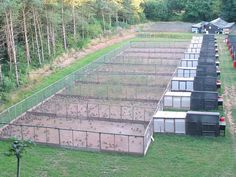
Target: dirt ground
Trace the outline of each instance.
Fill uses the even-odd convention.
[[[129,39],[134,38],[136,35],[136,27],[132,27],[132,28],[128,30],[124,30],[120,33],[116,35],[108,37],[100,38],[93,39],[89,45],[85,48],[81,50],[77,51],[72,50],[62,55],[55,60],[52,65],[56,68],[64,68],[70,65],[74,62],[78,60],[79,60],[87,55],[97,51],[101,49],[120,42]],[[30,74],[29,72],[30,79],[41,78],[49,75],[54,71],[50,69],[50,66],[46,66],[42,68],[31,72]]]
[[[235,86],[229,87],[226,86],[225,89],[223,96],[227,98],[227,99],[224,100],[224,106],[225,104],[224,108],[226,113],[226,116],[231,126],[230,129],[231,127],[231,133],[236,135],[236,126],[235,122],[233,118],[232,111],[232,109],[236,107],[236,88]]]

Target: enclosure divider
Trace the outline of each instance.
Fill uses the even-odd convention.
[[[60,129],[58,127],[58,132],[59,144],[61,147],[61,138],[60,133]]]
[[[22,125],[20,126],[21,136],[21,140],[24,140],[23,134]]]
[[[130,136],[128,135],[127,134],[128,138],[128,152],[130,152]]]
[[[101,139],[101,132],[99,132],[99,149],[101,152],[101,142],[102,144]]]
[[[72,133],[72,141],[73,145],[72,143],[73,147],[75,146],[74,143],[74,131],[75,130],[71,129]]]
[[[46,144],[48,144],[48,137],[47,126],[45,131],[46,131],[45,137],[46,135]]]
[[[86,130],[86,148],[88,148],[88,132]]]
[[[36,137],[35,130],[35,125],[33,128],[33,137],[35,143],[35,135]]]
[[[116,149],[116,143],[115,138],[115,134],[113,135],[114,137],[114,152]]]

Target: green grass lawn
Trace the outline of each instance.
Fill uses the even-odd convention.
[[[92,152],[87,152],[58,148],[54,148],[38,145],[29,150],[23,157],[22,160],[21,173],[22,177],[59,177],[63,176],[70,177],[76,177],[80,176],[85,177],[89,176],[94,177],[112,177],[116,176],[123,177],[204,177],[236,177],[236,161],[235,154],[233,150],[234,145],[230,134],[227,132],[226,137],[211,138],[167,135],[154,135],[155,142],[152,143],[145,157],[141,157],[126,155]],[[13,157],[7,157],[2,154],[10,147],[10,142],[0,141],[0,177],[11,177],[16,175],[16,159]],[[233,84],[234,79],[229,80],[223,73],[223,85],[229,84]],[[224,61],[225,57],[222,61],[222,72],[228,72],[229,67]],[[61,76],[70,71],[68,67],[67,70],[62,72]],[[60,77],[60,73],[58,75],[55,80]],[[50,79],[50,82],[55,79]]]
[[[58,148],[52,148],[41,146],[34,147],[25,154],[22,159],[22,177],[39,177],[44,176],[57,177],[61,176],[76,177],[80,176],[103,177],[113,176],[136,177],[166,177],[179,176],[197,177],[236,176],[235,160],[233,156],[231,139],[227,136],[226,138],[198,138],[185,136],[163,135],[155,135],[155,140],[145,157],[140,157],[125,155],[104,153],[92,152],[85,152],[73,150],[69,150]],[[12,157],[5,157],[1,154],[0,159],[0,177],[11,177],[15,175],[16,160]],[[10,144],[6,142],[0,142],[0,153],[4,152]]]

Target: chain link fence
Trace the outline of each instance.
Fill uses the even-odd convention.
[[[95,62],[92,62],[84,67],[72,73],[56,82],[41,90],[23,100],[0,113],[0,121],[5,120],[3,121],[10,122],[18,117],[33,107],[39,104],[56,93],[65,88],[71,85],[78,79],[77,77],[79,74],[86,73],[93,71],[98,67],[101,65]],[[129,42],[121,47],[110,52],[98,58],[96,61],[103,61],[107,59],[111,58],[117,55],[125,49],[129,48],[130,44]]]

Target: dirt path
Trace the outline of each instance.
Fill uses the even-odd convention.
[[[234,118],[233,117],[232,111],[236,108],[236,86],[232,85],[234,84],[234,79],[232,78],[229,79],[233,82],[229,83],[223,80],[222,82],[225,82],[224,87],[224,92],[222,96],[224,97],[224,110],[227,123],[227,129],[228,127],[231,135],[232,136],[230,136],[232,140],[232,148],[234,152],[235,157],[236,159],[236,123]],[[231,60],[228,57],[228,51],[224,42],[218,42],[220,58],[221,62],[227,62],[227,60]],[[229,73],[231,74],[227,77],[232,77],[232,73]],[[220,41],[222,40],[224,39],[220,39]],[[225,72],[224,74],[226,74]]]
[[[91,42],[87,48],[78,51],[72,50],[71,50],[67,53],[62,55],[55,60],[52,65],[53,67],[52,69],[51,66],[48,65],[44,67],[37,70],[32,71],[29,75],[30,80],[37,80],[46,76],[50,75],[54,70],[53,68],[64,68],[70,65],[76,61],[79,60],[87,55],[95,52],[101,49],[105,48],[109,46],[123,41],[129,39],[134,38],[136,34],[136,29],[137,28],[133,27],[132,28],[128,30],[124,30],[118,34],[109,37],[101,38],[97,38],[91,41]]]
[[[224,102],[224,108],[227,120],[229,122],[230,126],[230,132],[234,135],[236,135],[236,125],[233,118],[232,111],[235,106],[236,108],[236,89],[233,85],[232,87],[225,86],[225,91],[223,95],[225,99]]]

